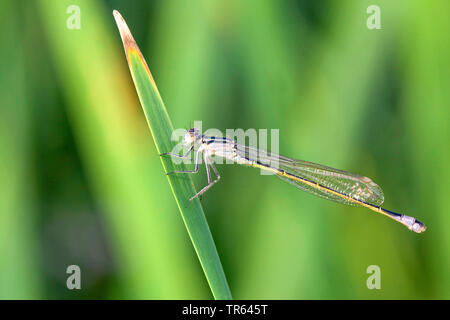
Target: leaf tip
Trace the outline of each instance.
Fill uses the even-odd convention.
[[[131,69],[130,55],[137,55],[137,56],[142,64],[144,66],[155,89],[159,94],[156,84],[145,60],[127,25],[123,17],[117,10],[113,10],[113,15],[115,19],[122,40],[129,66]]]
[[[128,50],[133,48],[137,48],[136,42],[135,41],[125,21],[122,16],[117,10],[113,10],[113,15],[120,33],[125,50]]]

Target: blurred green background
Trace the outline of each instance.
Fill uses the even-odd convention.
[[[133,86],[112,12],[116,8],[125,18],[150,67],[175,128],[187,127],[195,120],[202,120],[204,128],[280,129],[280,153],[366,175],[379,184],[385,192],[385,208],[420,218],[429,228],[420,235],[366,209],[344,206],[308,195],[274,177],[259,175],[259,171],[237,166],[219,166],[223,180],[203,196],[203,205],[234,299],[450,299],[450,216],[447,205],[450,190],[450,81],[449,2],[412,0],[380,1],[173,0],[125,1],[5,1],[0,1],[0,281],[0,298],[37,299],[128,299],[211,299],[211,294],[173,198]],[[81,267],[81,290],[66,289],[66,267],[75,263]],[[381,8],[381,30],[368,30],[366,8],[374,3]],[[381,290],[368,290],[366,285],[368,265],[381,267]],[[67,8],[75,3],[81,10],[81,30],[67,29]],[[195,180],[197,188],[207,183],[203,168]]]

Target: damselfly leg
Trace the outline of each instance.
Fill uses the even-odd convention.
[[[199,197],[208,190],[216,183],[220,180],[220,175],[209,156],[205,153],[203,154],[207,175],[208,181],[208,185],[203,188],[188,200],[190,202],[196,198]],[[166,174],[168,175],[176,173],[197,173],[199,169],[199,160],[201,149],[196,152],[195,162],[195,166],[194,170],[190,170],[182,171],[181,170],[169,172]],[[193,149],[193,145],[183,156],[173,153],[169,153],[171,152],[160,154],[160,156],[171,156],[179,158],[186,158],[190,153]],[[210,166],[213,170],[215,175],[216,175],[216,179],[212,180]]]
[[[207,175],[208,181],[208,185],[203,188],[196,194],[189,199],[189,201],[191,201],[197,197],[201,196],[204,193],[208,190],[216,183],[220,180],[220,176],[217,170],[209,157],[208,157],[205,152],[204,157],[205,164]],[[211,177],[210,166],[212,167],[216,176],[216,179],[214,180],[213,181]]]
[[[184,155],[181,155],[174,153],[169,152],[160,154],[160,156],[166,156],[168,155],[179,158],[185,158],[190,154],[193,149],[193,147],[192,145]]]
[[[197,173],[199,168],[199,156],[201,152],[199,149],[196,153],[195,162],[195,166],[194,170],[180,171],[172,171],[165,174],[168,175],[176,173]],[[172,156],[176,154],[167,153],[162,155],[170,155]],[[179,156],[178,154],[178,157],[184,157],[187,155],[183,156]],[[192,147],[188,152],[189,154],[191,149],[192,150]]]

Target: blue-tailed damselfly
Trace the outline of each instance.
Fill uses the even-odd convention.
[[[205,192],[220,179],[220,175],[212,160],[212,156],[221,157],[240,164],[258,168],[272,172],[279,178],[292,184],[300,189],[326,199],[354,206],[362,206],[388,217],[402,224],[416,233],[420,233],[426,230],[426,226],[421,222],[413,217],[389,211],[381,207],[384,197],[382,189],[369,178],[352,173],[305,161],[293,159],[259,150],[255,148],[238,144],[232,139],[222,137],[204,136],[199,130],[192,128],[183,136],[183,143],[190,148],[183,156],[173,153],[161,154],[182,158],[188,157],[191,152],[195,150],[195,168],[191,171],[175,171],[167,173],[198,173],[200,156],[202,153],[206,169],[208,181],[208,185],[203,188],[188,200],[191,201]],[[215,172],[216,179],[212,179],[210,168]]]

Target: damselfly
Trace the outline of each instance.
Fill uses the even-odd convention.
[[[169,155],[173,157],[186,158],[193,150],[195,154],[195,168],[191,171],[174,171],[167,174],[180,173],[198,173],[200,156],[202,153],[206,169],[208,181],[208,185],[203,188],[188,200],[191,201],[204,193],[220,180],[220,175],[213,162],[212,156],[225,158],[240,164],[258,168],[274,173],[279,178],[292,184],[300,189],[326,199],[350,205],[365,207],[376,212],[384,215],[402,224],[412,231],[420,233],[426,230],[426,226],[421,222],[413,217],[389,211],[381,207],[384,197],[382,189],[369,178],[352,173],[305,161],[288,158],[251,147],[238,144],[232,139],[222,137],[204,136],[198,129],[192,128],[183,136],[183,144],[190,148],[183,156],[173,153],[165,153],[160,155]],[[216,178],[212,179],[210,168],[214,171]]]

